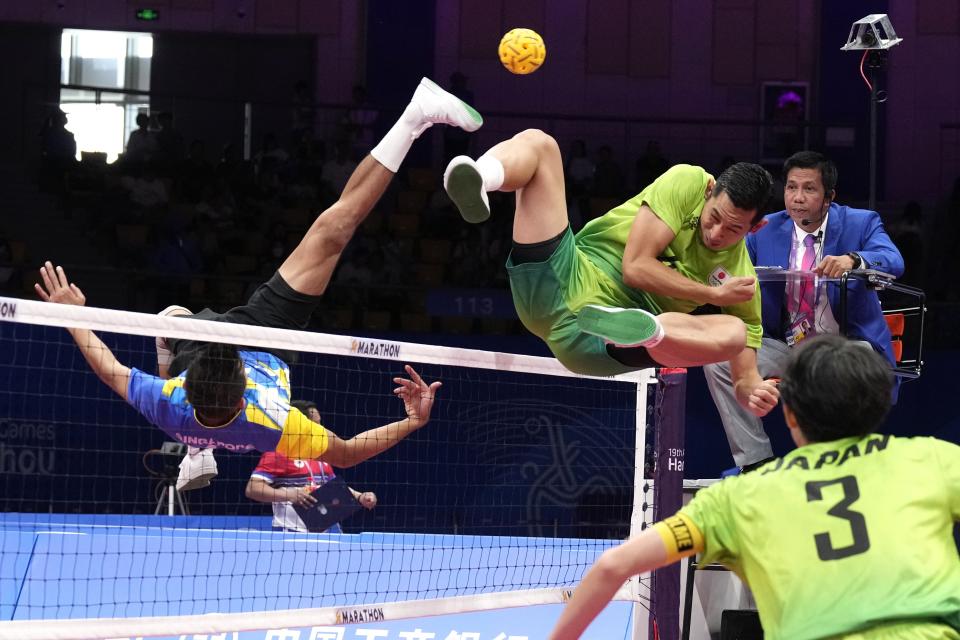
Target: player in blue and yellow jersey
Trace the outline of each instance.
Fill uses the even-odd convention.
[[[165,340],[173,360],[160,363],[160,377],[124,366],[90,330],[69,329],[84,356],[99,378],[152,422],[179,441],[203,448],[224,448],[236,451],[277,451],[292,459],[320,458],[337,467],[352,466],[388,448],[427,422],[439,382],[428,385],[408,366],[406,370],[411,379],[397,378],[397,394],[404,402],[407,418],[363,433],[345,442],[291,406],[288,354],[182,340]],[[383,194],[415,139],[434,124],[449,124],[474,132],[483,122],[478,112],[424,77],[399,120],[354,171],[337,202],[320,214],[274,275],[254,292],[247,303],[219,315],[208,309],[192,316],[208,320],[291,329],[304,329],[320,301],[338,261],[349,240]],[[82,305],[86,302],[81,290],[69,281],[63,269],[47,262],[41,270],[42,284],[35,285],[38,294],[45,301]]]
[[[702,562],[721,562],[736,572],[753,590],[766,639],[801,640],[823,638],[906,640],[960,640],[960,559],[952,531],[960,516],[960,446],[928,437],[900,438],[874,433],[890,408],[892,377],[888,362],[871,349],[837,336],[820,336],[797,348],[786,368],[780,388],[786,421],[798,449],[752,473],[728,478],[704,490],[677,513],[620,546],[605,552],[583,579],[550,637],[555,640],[577,638],[628,577],[658,568],[695,553],[703,553]]]

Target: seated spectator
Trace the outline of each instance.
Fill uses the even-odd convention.
[[[322,166],[321,177],[324,187],[328,193],[341,193],[357,165],[351,157],[351,150],[350,143],[345,140],[339,140],[335,146],[334,156],[326,161]]]
[[[341,121],[341,127],[351,145],[351,159],[358,160],[368,153],[375,143],[375,135],[374,128],[379,117],[379,112],[368,103],[366,88],[361,85],[356,85],[353,89],[353,104],[343,117]]]
[[[169,203],[170,193],[167,181],[159,175],[149,164],[139,176],[133,175],[123,176],[120,180],[120,184],[127,192],[131,202],[141,208],[141,213],[152,211]]]
[[[217,227],[221,229],[233,226],[236,212],[236,205],[229,191],[217,186],[206,185],[196,207],[196,211],[199,215],[213,223]]]
[[[280,188],[279,174],[281,166],[288,161],[289,155],[278,143],[275,134],[267,132],[264,136],[260,150],[255,154],[253,160],[257,186],[262,194],[271,196]]]
[[[292,119],[292,137],[295,145],[313,139],[316,116],[316,108],[314,104],[314,98],[306,81],[300,80],[294,83]]]
[[[182,229],[169,224],[158,231],[158,238],[151,260],[152,269],[168,276],[169,284],[177,284],[177,276],[182,276],[195,274],[203,271],[203,261],[195,233],[188,229]],[[178,296],[169,296],[173,299],[186,299],[183,293]],[[164,284],[157,284],[162,289]]]
[[[342,263],[337,272],[336,281],[337,285],[353,285],[354,287],[365,288],[370,286],[374,281],[374,273],[370,265],[370,255],[366,248],[362,246],[358,246]]]
[[[249,162],[242,159],[236,144],[228,143],[223,148],[221,158],[215,169],[216,179],[238,197],[250,195],[253,191],[255,182],[253,165]]]
[[[566,161],[564,172],[567,184],[568,210],[571,226],[574,232],[578,231],[589,216],[589,198],[592,192],[595,167],[594,162],[588,157],[586,143],[580,139],[572,141],[570,153]]]
[[[650,140],[647,144],[644,154],[639,157],[636,162],[636,182],[635,191],[640,192],[667,170],[671,166],[669,160],[663,155],[658,141],[654,140]],[[731,161],[727,166],[733,165]],[[720,175],[722,170],[716,174]]]
[[[205,146],[202,140],[196,139],[191,142],[187,157],[179,173],[179,192],[183,201],[193,203],[198,202],[205,188],[214,182],[215,174],[212,166],[206,158]]]
[[[157,117],[159,129],[155,136],[155,148],[154,163],[161,174],[167,176],[173,176],[182,162],[184,155],[184,147],[183,138],[179,131],[174,128],[174,115],[170,112],[162,112]]]
[[[625,184],[622,169],[614,157],[612,149],[609,145],[603,145],[598,149],[596,157],[596,165],[594,174],[593,195],[598,197],[611,198],[622,198]]]

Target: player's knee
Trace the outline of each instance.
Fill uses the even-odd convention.
[[[559,145],[553,137],[541,130],[537,129],[527,129],[516,135],[528,145],[535,150],[538,156],[544,156],[554,154],[558,156],[560,155]]]

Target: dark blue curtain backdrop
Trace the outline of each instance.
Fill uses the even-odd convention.
[[[381,113],[378,123],[378,135],[382,135],[399,114],[399,109],[405,106],[421,78],[427,76],[446,88],[447,78],[433,78],[433,66],[435,46],[436,4],[431,0],[414,0],[399,2],[392,0],[370,0],[367,4],[366,79],[370,103],[390,107]],[[405,164],[409,166],[430,165],[430,145],[424,141],[414,145]],[[429,131],[420,138],[427,141],[433,133]]]
[[[819,2],[821,14],[820,29],[819,90],[815,93],[819,111],[812,119],[822,122],[848,123],[856,129],[854,147],[825,147],[821,149],[837,163],[839,174],[837,200],[842,203],[854,200],[867,201],[869,186],[869,91],[859,74],[859,65],[862,51],[841,51],[853,22],[870,14],[888,12],[888,3],[884,0],[851,0],[842,2]],[[878,146],[877,199],[883,199],[884,131],[886,121],[884,104],[879,104],[877,114]],[[878,87],[885,88],[885,72],[878,74]],[[898,54],[895,47],[890,55]]]

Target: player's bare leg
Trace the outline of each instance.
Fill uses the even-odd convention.
[[[338,201],[319,215],[298,245],[279,268],[280,275],[295,290],[306,295],[322,295],[326,289],[339,258],[357,228],[367,217],[388,186],[415,139],[433,124],[449,124],[472,132],[481,126],[483,118],[472,108],[424,77],[400,118],[382,140],[360,164],[351,176]]]
[[[556,140],[540,130],[531,129],[519,133],[509,140],[497,144],[475,161],[465,156],[459,156],[450,161],[444,176],[445,188],[467,222],[481,222],[489,216],[488,191],[516,192],[516,209],[513,236],[514,241],[521,244],[529,244],[550,240],[563,232],[568,225],[562,158]]]
[[[746,327],[740,318],[720,314],[693,316],[681,313],[669,312],[656,316],[642,309],[621,309],[589,305],[580,310],[577,321],[583,331],[602,337],[610,344],[615,345],[612,356],[625,362],[629,362],[629,348],[644,348],[654,360],[664,366],[689,367],[729,360],[742,351],[746,343]]]
[[[746,326],[741,319],[733,316],[720,314],[694,316],[681,313],[670,312],[659,315],[658,319],[664,329],[664,338],[659,344],[648,349],[649,354],[658,362],[666,366],[683,367],[690,367],[730,360],[744,349],[746,344]]]

